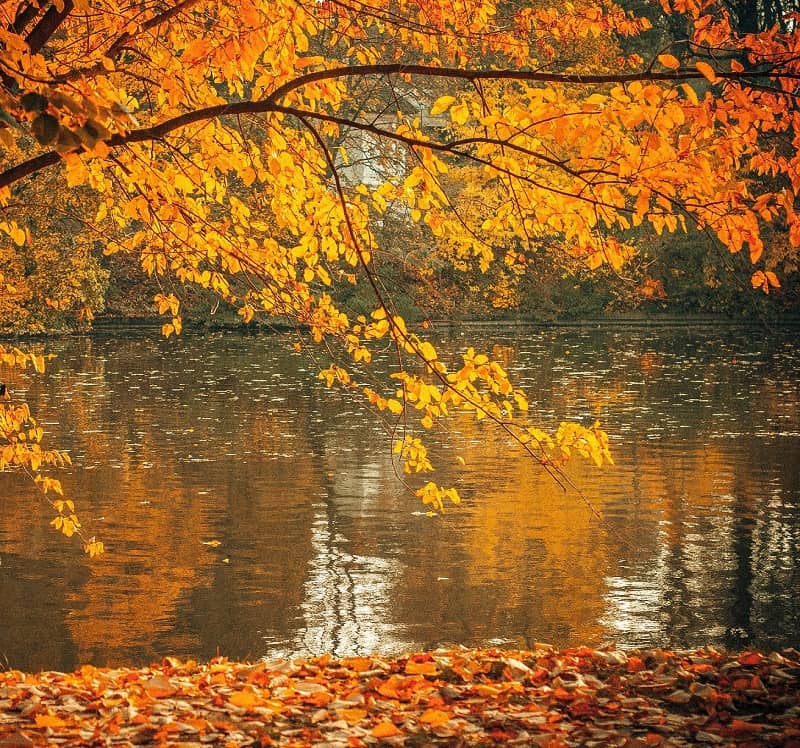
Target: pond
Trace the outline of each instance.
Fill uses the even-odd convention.
[[[344,394],[315,382],[316,363],[278,335],[227,332],[162,339],[154,332],[130,331],[53,340],[46,349],[57,355],[44,378],[17,372],[8,383],[15,397],[26,396],[53,444],[70,451],[75,466],[59,475],[89,531],[105,542],[108,554],[93,562],[48,526],[52,512],[21,475],[0,476],[0,667],[71,670],[81,664],[141,666],[169,654],[203,660],[219,654],[239,658],[318,653],[391,654],[443,644],[530,646],[535,642],[568,645],[764,647],[800,644],[800,366],[797,329],[717,328],[462,326],[437,329],[441,349],[456,357],[469,343],[500,358],[529,395],[535,421],[553,428],[560,418],[599,419],[610,434],[616,465],[602,468],[578,462],[568,472],[581,493],[565,492],[489,427],[458,419],[440,440],[458,452],[437,451],[441,483],[458,485],[464,503],[432,518],[397,476],[385,425]]]

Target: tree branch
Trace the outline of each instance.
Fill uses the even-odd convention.
[[[228,115],[253,114],[281,111],[281,99],[294,91],[312,83],[336,79],[379,75],[383,76],[400,75],[440,78],[470,82],[485,80],[498,81],[502,80],[575,85],[601,85],[619,83],[664,81],[675,82],[706,79],[703,74],[692,68],[655,72],[648,70],[634,73],[593,75],[565,74],[510,69],[494,70],[476,70],[395,63],[352,66],[346,66],[312,72],[298,77],[280,86],[264,99],[203,107],[166,120],[159,124],[112,136],[105,143],[112,148],[138,142],[159,140],[174,131],[192,124]],[[25,161],[0,173],[0,189],[59,161],[59,154],[53,151]],[[764,73],[738,72],[717,72],[717,78],[721,80],[740,81],[764,78]],[[800,73],[788,72],[776,74],[783,79],[800,80]]]
[[[74,7],[73,0],[64,0],[62,9],[60,10],[54,5],[49,8],[45,14],[25,38],[25,40],[32,54],[38,53],[72,11]]]
[[[17,34],[21,34],[27,26],[41,11],[42,7],[33,2],[31,2],[19,7],[9,30]]]
[[[32,55],[38,53],[72,11],[74,7],[73,0],[64,0],[63,8],[59,11],[55,5],[51,5],[29,33],[23,38]],[[9,28],[14,34],[21,35],[25,28],[40,12],[44,6],[38,6],[34,3],[30,3],[19,10]],[[0,75],[0,82],[7,91],[15,91],[16,83],[13,77],[3,71]]]

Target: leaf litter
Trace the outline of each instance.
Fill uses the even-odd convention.
[[[532,650],[442,649],[397,657],[317,657],[244,663],[218,658],[203,664],[168,657],[160,664],[140,669],[83,667],[72,673],[44,672],[34,675],[12,670],[0,672],[0,748],[27,748],[44,745],[65,746],[315,746],[323,748],[370,746],[466,746],[519,745],[555,748],[574,745],[639,747],[692,745],[800,748],[800,652],[794,649],[768,653],[753,651],[726,653],[711,649],[674,651],[655,649],[627,652],[609,648],[558,649],[536,644]]]

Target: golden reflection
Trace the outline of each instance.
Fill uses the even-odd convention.
[[[722,348],[681,337],[579,332],[509,338],[493,351],[526,387],[537,419],[555,413],[602,420],[611,436],[616,467],[571,466],[569,477],[583,494],[563,490],[486,425],[456,418],[432,453],[442,484],[457,484],[465,502],[440,517],[427,517],[396,479],[387,436],[340,394],[307,384],[303,360],[269,338],[189,337],[175,342],[87,340],[65,342],[48,378],[14,380],[28,395],[54,441],[71,449],[76,465],[63,481],[89,528],[107,543],[108,556],[89,564],[49,528],[47,506],[31,509],[30,487],[14,476],[3,476],[4,509],[0,516],[0,574],[8,575],[0,595],[8,625],[0,634],[0,650],[29,651],[31,666],[147,662],[163,655],[256,657],[272,653],[398,651],[441,643],[598,644],[611,638],[627,645],[770,642],[797,630],[798,602],[785,593],[798,582],[800,475],[796,469],[800,428],[800,379],[790,343],[748,358],[728,340]],[[447,446],[454,446],[465,463],[455,461]]]

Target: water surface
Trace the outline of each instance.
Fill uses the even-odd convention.
[[[91,563],[47,525],[52,512],[19,475],[0,476],[0,665],[26,669],[148,663],[163,656],[252,658],[297,653],[393,653],[444,644],[528,646],[539,640],[559,645],[681,646],[778,647],[800,644],[800,363],[796,330],[490,327],[437,330],[444,349],[454,356],[470,344],[500,357],[529,395],[537,423],[555,427],[559,418],[600,419],[611,435],[616,465],[599,470],[579,463],[569,473],[584,494],[565,493],[488,427],[458,420],[440,442],[458,447],[464,466],[442,451],[440,483],[456,482],[465,503],[441,517],[427,517],[397,475],[385,429],[360,403],[314,382],[315,363],[278,336],[217,333],[164,340],[142,331],[71,338],[47,344],[56,357],[44,378],[15,373],[9,384],[16,396],[26,395],[53,443],[71,452],[75,466],[60,476],[89,530],[107,543],[108,555]]]

